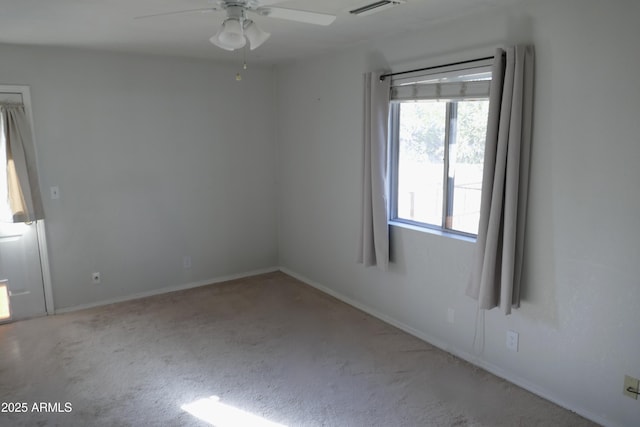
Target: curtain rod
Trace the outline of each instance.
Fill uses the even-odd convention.
[[[384,81],[387,77],[391,77],[399,75],[407,74],[416,72],[427,71],[447,67],[466,64],[485,60],[494,59],[494,55],[489,57],[486,57],[462,61],[446,64],[428,67],[410,70],[392,73],[384,74],[380,76],[380,81]]]

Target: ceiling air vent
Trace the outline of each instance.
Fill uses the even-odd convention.
[[[354,15],[363,16],[379,12],[394,6],[405,3],[405,0],[381,0],[355,9],[348,12]]]

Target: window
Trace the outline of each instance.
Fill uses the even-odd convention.
[[[485,143],[488,114],[488,97],[491,74],[488,65],[460,71],[455,70],[428,76],[393,81],[390,111],[390,176],[392,200],[390,218],[395,221],[472,236],[477,235],[479,219]]]

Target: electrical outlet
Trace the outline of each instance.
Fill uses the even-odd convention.
[[[624,395],[636,400],[638,399],[638,395],[640,384],[640,380],[629,376],[625,375],[624,383],[624,387],[623,391]],[[635,391],[635,393],[631,391],[631,390]]]
[[[507,349],[512,350],[510,351],[518,352],[518,349],[519,335],[517,332],[510,330],[507,331],[506,341],[506,345]]]
[[[52,186],[50,189],[51,194],[51,198],[52,200],[56,200],[60,198],[60,194],[59,187],[57,186]]]
[[[192,265],[191,258],[189,255],[183,257],[183,268],[186,269],[190,269]]]
[[[101,282],[101,275],[99,272],[96,272],[92,273],[92,283],[95,284],[100,284]]]

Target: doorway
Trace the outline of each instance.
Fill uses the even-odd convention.
[[[0,323],[53,314],[53,304],[46,246],[44,221],[40,220],[29,223],[12,223],[8,211],[8,203],[6,175],[6,150],[3,132],[0,132]],[[33,135],[33,118],[29,88],[25,86],[0,86],[0,103],[23,103],[30,121],[31,129]]]

